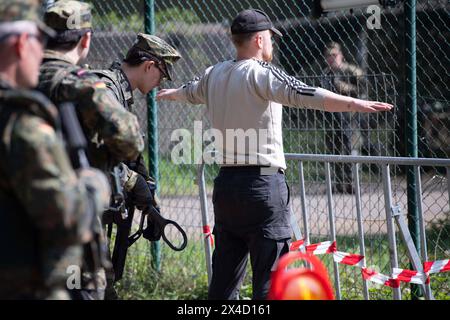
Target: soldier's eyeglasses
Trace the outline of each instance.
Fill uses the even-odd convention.
[[[164,66],[161,65],[164,63],[160,62],[155,62],[155,66],[159,69],[161,75],[160,80],[160,81],[164,81],[168,79],[168,76],[165,70],[164,71]]]
[[[28,37],[34,38],[41,43],[41,44],[44,49],[47,45],[48,41],[48,36],[44,34],[28,34]]]

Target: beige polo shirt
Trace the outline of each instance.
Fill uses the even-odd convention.
[[[215,147],[220,155],[219,165],[268,165],[280,168],[286,169],[283,147],[282,130],[282,105],[301,108],[310,108],[323,110],[325,89],[310,87],[271,64],[253,59],[236,61],[225,61],[207,69],[202,77],[198,77],[184,85],[182,91],[184,100],[193,104],[206,104],[209,118],[214,132],[222,134],[222,141],[215,136]]]

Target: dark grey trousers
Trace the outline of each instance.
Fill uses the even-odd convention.
[[[280,172],[270,175],[260,175],[260,167],[235,167],[231,168],[222,168],[214,183],[213,199],[215,219],[214,235],[215,239],[215,249],[213,255],[213,272],[208,294],[208,299],[238,299],[239,289],[245,274],[248,258],[250,256],[252,272],[253,299],[260,300],[266,298],[269,290],[271,273],[275,268],[279,257],[288,252],[291,235],[288,204],[289,200],[289,193],[284,174]]]

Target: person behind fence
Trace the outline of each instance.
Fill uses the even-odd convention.
[[[44,15],[44,21],[57,32],[56,37],[49,41],[47,50],[45,50],[43,63],[40,69],[39,85],[38,89],[47,95],[56,103],[71,101],[75,103],[82,127],[88,138],[88,154],[91,165],[103,171],[109,178],[113,167],[121,161],[135,160],[144,147],[144,143],[136,116],[124,109],[95,74],[79,66],[86,57],[90,48],[92,32],[92,24],[91,5],[78,1],[57,1],[54,5],[47,9]],[[91,298],[102,299],[104,294],[95,295],[92,289],[95,285],[104,289],[106,285],[105,275],[97,274],[97,284],[91,279],[92,275],[86,274],[84,289],[80,292],[72,291],[80,298]],[[104,245],[106,250],[106,236]]]
[[[57,108],[42,93],[29,89],[37,86],[39,70],[47,37],[54,36],[54,31],[37,19],[39,10],[38,1],[30,0],[2,0],[0,4],[0,155],[0,242],[0,299],[69,299],[68,286],[68,269],[82,265],[82,245],[92,238],[92,230],[85,224],[108,205],[110,194],[108,182],[103,173],[94,169],[80,169],[75,171],[66,152]],[[96,208],[97,212],[89,211],[88,208]]]
[[[165,80],[171,81],[174,75],[172,70],[173,64],[181,58],[177,50],[165,41],[157,36],[139,33],[134,43],[128,51],[126,56],[122,63],[115,61],[109,69],[99,70],[91,70],[105,83],[107,88],[121,104],[124,109],[135,113],[133,90],[137,89],[144,95],[148,94],[152,89],[158,86]],[[127,203],[131,204],[141,210],[145,207],[151,205],[157,207],[159,206],[155,193],[156,189],[155,179],[150,176],[145,164],[144,158],[141,153],[136,160],[122,163],[123,188],[126,193]],[[117,296],[112,286],[114,282],[114,270],[107,270],[107,284],[106,299],[115,299]],[[118,215],[113,212],[106,212],[103,221],[106,225],[118,220],[110,218],[111,213]],[[128,210],[135,210],[131,206]]]
[[[359,91],[363,87],[362,82],[364,81],[362,69],[355,65],[345,62],[340,43],[335,42],[330,42],[325,47],[324,54],[326,59],[327,65],[323,72],[326,80],[322,85],[323,88],[348,96],[354,97],[358,97]],[[326,126],[326,130],[325,143],[328,153],[340,155],[351,155],[352,151],[352,139],[353,135],[352,120],[352,113],[348,112],[336,112],[325,114]],[[352,168],[350,164],[332,164],[333,174],[336,180],[335,189],[338,192],[353,193],[352,176]]]
[[[232,40],[237,52],[236,59],[219,63],[209,68],[199,77],[177,89],[163,89],[156,95],[159,100],[185,101],[194,104],[206,104],[209,118],[213,127],[226,138],[226,130],[256,131],[259,140],[236,147],[234,143],[236,136],[232,134],[231,141],[226,139],[216,146],[222,157],[216,158],[221,166],[219,174],[215,179],[213,192],[215,249],[213,254],[212,277],[208,293],[209,299],[236,299],[244,276],[249,253],[252,271],[253,299],[266,299],[270,283],[270,276],[280,256],[288,252],[291,235],[289,208],[289,194],[285,176],[286,164],[283,150],[282,127],[282,105],[300,108],[310,108],[333,112],[373,112],[390,110],[392,105],[342,96],[321,88],[310,87],[271,64],[273,56],[273,36],[282,37],[281,32],[276,29],[266,13],[256,9],[249,9],[239,13],[232,22],[231,29]]]

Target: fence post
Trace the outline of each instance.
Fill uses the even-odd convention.
[[[404,4],[405,24],[405,44],[406,70],[405,74],[406,78],[405,106],[407,123],[406,128],[406,135],[407,157],[418,157],[417,117],[416,66],[416,0],[406,0]],[[412,166],[407,166],[407,187],[408,209],[408,226],[414,243],[418,251],[421,252],[419,217],[417,206],[417,179],[416,172]],[[414,301],[422,294],[419,286],[411,284],[411,297]]]
[[[332,241],[336,241],[336,237],[335,218],[333,205],[332,188],[332,184],[330,166],[330,162],[325,162],[326,183],[327,201],[328,205],[328,209],[330,228],[330,232]],[[334,275],[335,286],[336,292],[336,299],[341,301],[341,295],[340,280],[338,263],[333,259]]]
[[[382,164],[382,174],[384,194],[386,216],[387,230],[389,242],[390,264],[391,265],[390,276],[392,279],[393,270],[398,267],[398,260],[396,238],[394,222],[392,212],[393,207],[392,204],[392,195],[390,175],[390,167],[386,164]],[[396,300],[401,300],[401,292],[399,286],[398,288],[392,288],[395,301]]]
[[[206,265],[208,280],[208,285],[210,284],[212,276],[212,249],[211,240],[213,236],[210,230],[205,230],[205,227],[209,229],[208,214],[208,208],[206,190],[204,163],[199,165],[197,175],[197,181],[199,188],[201,209],[202,215],[202,221],[203,233],[209,233],[204,237],[205,251],[205,257]]]
[[[363,223],[362,216],[361,193],[360,183],[359,168],[360,168],[358,163],[352,164],[354,184],[355,189],[356,205],[357,218],[359,238],[359,245],[360,249],[359,251],[361,256],[364,256],[363,265],[364,269],[366,266],[365,248],[364,233]],[[364,299],[369,301],[368,281],[363,279],[362,278],[363,284],[363,291]]]
[[[299,161],[299,171],[300,189],[301,207],[304,226],[304,235],[305,245],[309,245],[310,243],[310,233],[309,222],[309,215],[306,204],[306,198],[305,185],[304,172],[303,161]],[[290,198],[293,199],[293,197]],[[301,239],[296,239],[299,240]]]
[[[156,185],[159,186],[158,149],[158,119],[156,97],[156,89],[153,89],[147,96],[147,105],[148,123],[147,127],[148,147],[149,173],[156,181]],[[150,34],[155,34],[155,21],[154,0],[145,0],[145,9],[144,7],[145,16],[144,20],[145,26],[145,33]],[[151,243],[151,257],[152,255],[151,265],[156,271],[160,271],[161,265],[161,249],[159,240]]]
[[[417,200],[418,208],[419,220],[420,232],[421,248],[420,252],[422,260],[422,266],[424,261],[428,261],[427,244],[426,233],[426,229],[424,217],[423,212],[422,191],[421,182],[420,170],[420,166],[415,166],[415,169],[418,181],[418,196]],[[433,299],[430,283],[425,285],[425,296],[427,300]],[[423,267],[422,270],[423,272]]]

